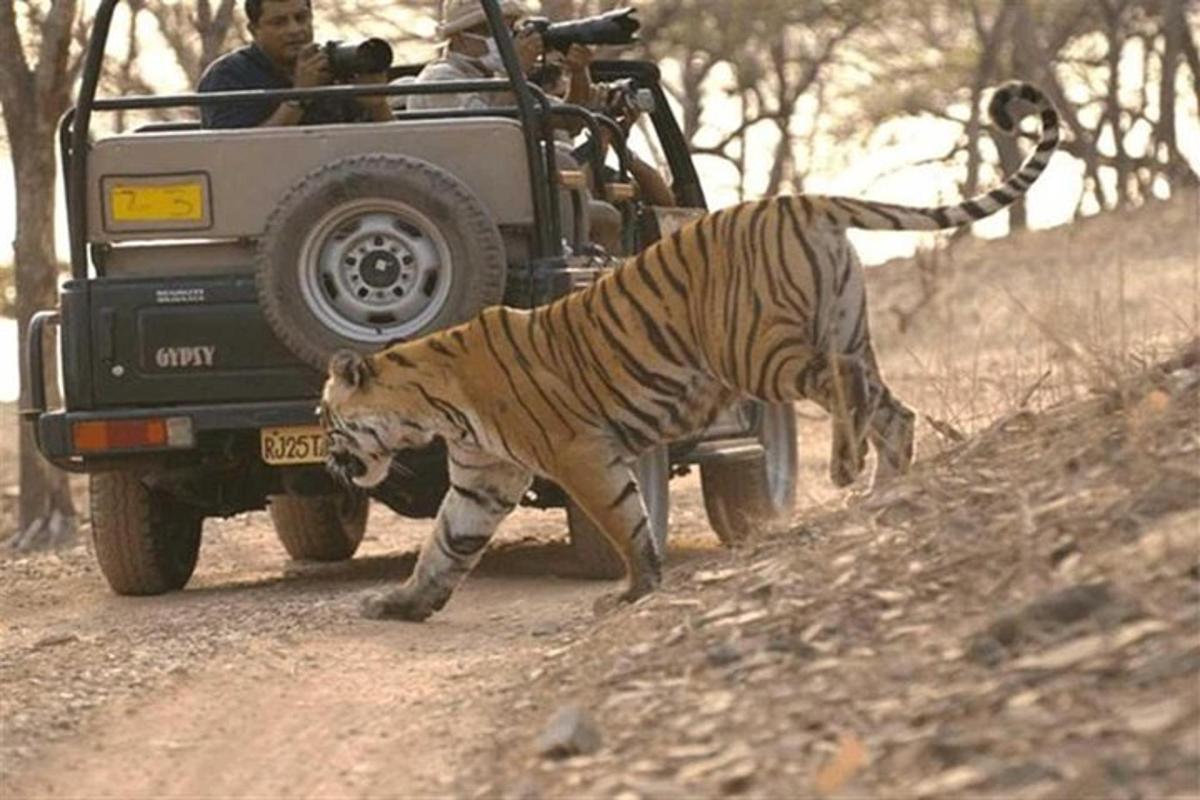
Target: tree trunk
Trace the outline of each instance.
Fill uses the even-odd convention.
[[[26,140],[25,146],[14,152],[18,229],[14,246],[19,352],[25,353],[28,322],[35,311],[57,307],[57,263],[54,241],[55,166],[53,126],[36,125]],[[66,474],[45,461],[36,448],[30,426],[22,423],[20,431],[19,529],[9,541],[10,546],[23,550],[57,546],[72,540],[75,534],[75,511]],[[49,358],[46,383],[50,400],[57,396],[57,367],[55,358]],[[21,388],[20,406],[24,409],[31,400],[29,381],[39,380],[41,376],[28,376]],[[47,341],[44,352],[53,354],[52,341]]]
[[[1124,127],[1122,119],[1121,86],[1121,58],[1124,41],[1122,19],[1126,4],[1112,0],[1102,0],[1101,5],[1105,22],[1104,29],[1107,46],[1105,61],[1108,73],[1104,116],[1107,121],[1113,142],[1113,163],[1116,174],[1116,208],[1124,208],[1130,206],[1130,165],[1124,142]],[[1098,130],[1104,127],[1102,122]]]
[[[1179,149],[1176,128],[1176,83],[1179,65],[1185,54],[1185,43],[1189,36],[1183,0],[1162,0],[1162,32],[1164,39],[1164,51],[1162,56],[1159,101],[1160,116],[1154,133],[1158,147],[1165,151],[1156,155],[1166,159],[1166,170],[1168,181],[1174,191],[1185,186],[1194,187],[1200,182],[1200,178],[1191,168]],[[1195,75],[1194,80],[1200,83],[1200,75]]]
[[[992,136],[1000,158],[1002,174],[1012,174],[1019,170],[1022,162],[1021,150],[1015,138],[999,133]],[[1010,233],[1026,230],[1028,226],[1028,214],[1027,207],[1024,197],[1009,207],[1009,225]]]
[[[1085,126],[1080,119],[1075,105],[1069,99],[1055,72],[1053,63],[1056,53],[1048,53],[1038,40],[1037,33],[1038,29],[1029,7],[1028,0],[1013,0],[1014,21],[1013,38],[1013,75],[1031,75],[1056,105],[1065,127],[1074,134],[1078,142],[1079,157],[1085,164],[1085,187],[1090,186],[1101,209],[1107,209],[1112,207],[1099,174],[1100,160],[1094,133]]]
[[[55,0],[40,16],[40,38],[35,66],[27,60],[13,0],[0,0],[0,97],[4,104],[4,122],[9,141],[16,189],[16,239],[14,245],[19,353],[24,354],[29,320],[35,311],[57,306],[57,265],[54,237],[56,127],[59,118],[69,105],[74,73],[70,67],[71,33],[78,9],[76,0]],[[31,432],[23,422],[20,431],[19,528],[8,544],[23,550],[58,545],[74,537],[75,513],[66,476],[42,459],[35,446]],[[30,380],[40,380],[42,376],[27,376],[21,388],[21,408],[30,403]],[[46,387],[57,387],[57,373],[46,375]],[[57,403],[57,391],[49,392]]]

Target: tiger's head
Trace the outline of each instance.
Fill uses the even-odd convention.
[[[327,447],[326,468],[341,482],[367,488],[376,486],[387,478],[395,452],[428,445],[436,435],[405,414],[406,403],[402,387],[384,381],[374,357],[343,349],[332,356],[318,411],[321,426],[325,430]]]

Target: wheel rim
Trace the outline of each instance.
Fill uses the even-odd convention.
[[[446,303],[454,277],[448,242],[430,218],[402,201],[374,198],[342,204],[324,215],[305,238],[299,255],[300,284],[303,301],[323,326],[341,336],[367,344],[378,345],[419,333],[437,316]]]
[[[758,437],[764,451],[763,463],[773,512],[778,513],[790,512],[794,504],[796,478],[798,463],[794,409],[792,403],[761,404]]]

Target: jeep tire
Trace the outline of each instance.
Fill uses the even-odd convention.
[[[626,573],[625,564],[607,537],[581,508],[568,498],[566,506],[571,551],[580,576],[591,579],[612,580],[624,577]],[[635,470],[640,491],[649,517],[652,534],[657,544],[660,557],[665,561],[669,516],[669,488],[670,468],[667,448],[663,446],[653,449],[639,458]]]
[[[762,448],[762,453],[746,458],[735,458],[707,461],[700,466],[703,499],[710,525],[724,545],[735,545],[748,539],[757,531],[788,523],[794,506],[798,463],[796,418],[793,403],[760,404],[757,439]]]
[[[329,562],[350,559],[358,548],[364,536],[369,510],[369,498],[361,492],[347,490],[331,495],[315,495],[311,496],[284,494],[270,496],[269,510],[277,535],[292,559]]]
[[[447,171],[422,160],[398,155],[370,154],[342,158],[310,172],[286,193],[269,218],[256,254],[256,285],[259,302],[273,331],[301,360],[324,372],[330,355],[343,347],[371,353],[394,341],[405,340],[466,321],[486,307],[501,302],[507,277],[503,239],[485,207],[471,190]]]
[[[89,479],[92,535],[97,559],[103,574],[113,591],[121,595],[155,595],[183,588],[194,572],[200,546],[203,516],[201,511],[161,491],[150,489],[133,472],[116,471],[91,474]]]

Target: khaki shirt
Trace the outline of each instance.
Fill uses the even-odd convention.
[[[476,109],[513,106],[517,103],[511,92],[494,92],[421,95],[410,95],[407,100],[407,108],[411,110],[429,110],[455,108]],[[417,83],[490,79],[502,76],[492,72],[477,59],[454,52],[447,51],[441,58],[426,65],[415,79]],[[589,95],[581,105],[592,110],[604,110],[611,84],[592,84]],[[564,102],[552,91],[550,99],[551,103],[558,104]],[[561,88],[565,91],[565,79]]]
[[[510,91],[448,94],[410,95],[406,107],[411,110],[459,109],[477,109],[516,105]],[[426,65],[416,78],[416,83],[424,83],[448,81],[480,80],[498,77],[476,59],[453,52],[447,52],[443,57]]]

